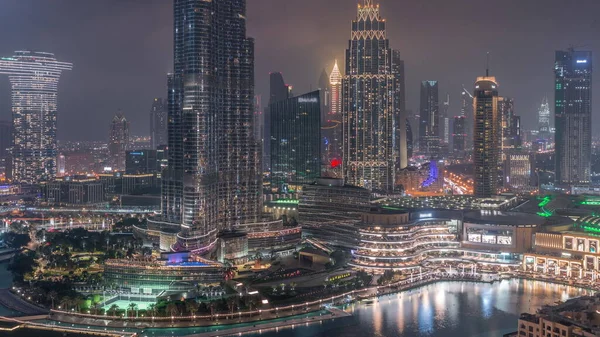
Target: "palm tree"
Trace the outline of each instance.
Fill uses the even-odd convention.
[[[185,302],[186,310],[193,316],[195,316],[195,314],[198,310],[198,307],[196,303],[192,301],[187,301]]]
[[[166,312],[169,314],[173,317],[177,315],[178,315],[178,310],[177,305],[173,303],[170,303],[167,305]]]
[[[108,311],[110,314],[111,312],[111,316],[116,316],[117,311],[119,310],[119,306],[116,304],[112,304],[114,305],[111,305]]]
[[[54,308],[54,302],[58,297],[58,293],[55,291],[53,290],[48,293],[48,297],[51,301],[51,304],[53,310]]]
[[[64,311],[68,311],[69,308],[72,302],[72,300],[70,297],[66,296],[62,298],[60,302],[60,306]]]
[[[95,303],[93,303],[92,308],[92,313],[95,315],[97,315],[99,311],[99,310],[101,307],[99,303],[97,302]]]
[[[295,282],[291,282],[290,285],[290,290],[293,291],[294,291],[296,286],[297,286],[297,283]]]
[[[133,317],[134,313],[137,308],[137,304],[136,304],[132,302],[128,306],[130,313],[130,317]]]
[[[285,289],[285,283],[281,282],[283,283],[280,284],[281,290],[283,293]]]
[[[156,304],[153,303],[149,305],[147,311],[151,312],[152,313],[152,317],[156,316],[157,310]]]

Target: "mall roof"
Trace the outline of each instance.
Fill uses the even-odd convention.
[[[464,222],[467,222],[479,224],[513,225],[515,226],[522,225],[545,225],[546,219],[537,215],[528,213],[493,211],[475,211],[466,213],[464,217]]]

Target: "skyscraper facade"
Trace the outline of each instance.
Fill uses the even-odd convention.
[[[485,77],[478,77],[475,85],[473,106],[475,111],[474,118],[474,136],[473,140],[474,146],[473,156],[474,166],[474,194],[478,197],[489,197],[497,193],[499,168],[499,160],[501,149],[500,138],[501,140],[501,117],[498,111],[498,86],[495,77],[485,75]]]
[[[7,177],[11,177],[10,166],[10,150],[12,142],[12,121],[0,121],[0,175]]]
[[[450,140],[450,120],[449,116],[450,100],[450,96],[451,95],[447,94],[446,99],[443,103],[443,107],[442,112],[440,116],[440,121],[441,133],[440,138],[441,136],[441,141],[445,144],[449,144]]]
[[[57,170],[56,159],[58,154],[57,149],[57,89],[59,80],[63,70],[72,70],[72,63],[58,62],[52,53],[25,51],[17,51],[13,57],[0,58],[0,74],[8,75],[12,88],[12,114],[13,118],[12,151],[12,176],[15,181],[25,183],[34,183],[52,179],[56,176]]]
[[[452,140],[453,152],[457,155],[463,154],[466,149],[467,138],[466,121],[466,116],[454,116],[453,123],[453,129]]]
[[[352,185],[364,187],[371,190],[392,191],[394,187],[395,162],[400,150],[395,152],[397,140],[395,130],[397,125],[396,119],[405,117],[399,103],[402,88],[400,84],[401,74],[397,74],[399,55],[390,48],[386,33],[386,21],[381,18],[378,5],[374,5],[371,0],[365,0],[363,5],[358,5],[357,17],[352,23],[351,37],[346,53],[345,74],[342,82],[344,151],[343,156],[343,166],[346,182]],[[406,153],[406,139],[399,141],[405,145],[402,152]]]
[[[270,106],[271,116],[271,187],[276,188],[278,192],[285,193],[298,190],[304,184],[312,183],[320,176],[321,166],[321,158],[320,154],[321,146],[321,131],[320,94],[318,90],[303,95],[276,102]]]
[[[188,250],[203,253],[214,251],[218,231],[222,229],[232,229],[237,225],[256,221],[260,215],[262,178],[260,172],[257,145],[253,136],[254,58],[254,41],[246,36],[246,0],[174,0],[174,71],[169,81],[169,165],[163,180],[162,211],[162,224],[181,230],[173,250]]]
[[[342,144],[343,140],[342,135],[342,113],[341,109],[342,105],[341,93],[342,89],[342,80],[343,78],[336,61],[329,77],[329,94],[324,96],[330,100],[325,106],[329,108],[325,114],[325,118],[322,122],[322,128],[325,145],[324,162],[323,164],[331,168],[330,172],[336,177],[341,177],[341,169],[342,151],[343,149]]]
[[[555,55],[555,123],[556,131],[555,136],[556,166],[555,170],[557,184],[566,185],[575,185],[586,184],[590,183],[591,167],[591,151],[592,75],[592,53],[588,51],[577,51],[570,49],[566,51],[557,51]]]
[[[550,110],[548,101],[546,97],[544,97],[538,111],[538,125],[539,137],[542,139],[548,139],[550,135]]]
[[[278,72],[270,72],[270,93],[267,110],[266,108],[264,117],[265,123],[264,130],[265,134],[264,139],[265,139],[263,151],[264,164],[268,170],[270,167],[270,162],[271,152],[270,148],[271,144],[271,137],[270,133],[271,129],[271,117],[270,106],[276,102],[285,100],[291,96],[291,87],[285,83],[282,73]]]
[[[168,145],[168,125],[167,120],[168,116],[167,111],[167,102],[162,98],[154,98],[151,109],[150,114],[151,147],[154,149],[161,145]]]
[[[440,127],[439,100],[438,81],[422,81],[421,85],[420,94],[420,152],[425,155],[430,156],[435,156],[439,155],[440,147]]]
[[[463,86],[461,97],[461,116],[465,116],[465,127],[467,138],[466,145],[466,149],[473,149],[473,141],[474,137],[473,133],[474,127],[473,99],[474,99],[470,92]]]
[[[108,146],[110,157],[109,161],[112,169],[118,171],[124,171],[126,168],[126,151],[129,145],[129,131],[130,125],[123,113],[119,111],[113,118],[110,124],[109,131],[109,141]]]

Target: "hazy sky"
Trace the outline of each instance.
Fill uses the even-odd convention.
[[[380,0],[382,16],[387,19],[389,39],[393,48],[400,50],[405,63],[407,75],[407,108],[418,109],[419,82],[423,80],[440,80],[440,102],[448,92],[451,96],[451,115],[459,113],[459,98],[462,83],[471,88],[476,77],[485,74],[485,52],[491,52],[491,74],[496,76],[500,85],[500,95],[514,97],[517,114],[521,115],[526,128],[534,126],[538,106],[543,96],[553,99],[553,67],[554,51],[572,46],[600,53],[600,0],[506,0],[487,3],[475,0]],[[101,140],[108,138],[108,122],[119,108],[131,122],[134,134],[149,134],[148,112],[153,97],[166,96],[166,73],[172,69],[172,0],[0,0],[0,56],[11,56],[14,50],[28,49],[55,53],[58,59],[75,63],[72,71],[64,74],[59,85],[59,140]],[[356,0],[248,0],[248,34],[256,39],[256,94],[268,93],[268,72],[283,71],[286,82],[293,85],[297,94],[315,88],[322,68],[331,68],[336,57],[343,65],[344,50],[350,36],[350,23],[356,14]],[[8,79],[0,76],[0,119],[10,119],[10,90]],[[596,102],[594,109],[594,125],[599,126],[600,102]],[[600,73],[594,75],[594,97],[598,97]]]

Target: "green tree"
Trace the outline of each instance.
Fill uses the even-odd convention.
[[[133,317],[137,308],[137,304],[136,304],[132,302],[128,305],[129,311],[130,312],[129,317]]]

